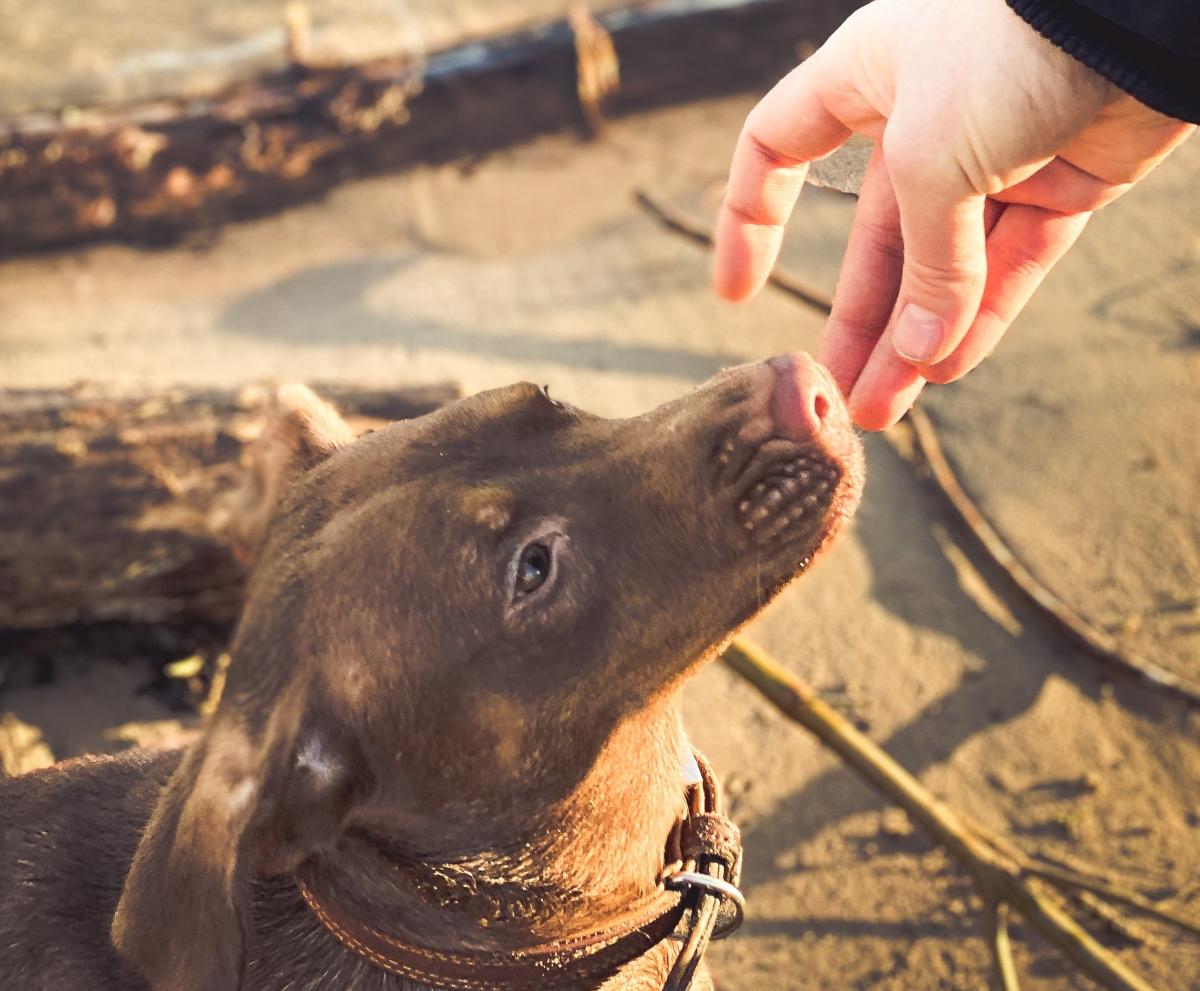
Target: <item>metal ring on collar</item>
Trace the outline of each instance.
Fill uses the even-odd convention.
[[[743,924],[745,912],[745,898],[742,892],[733,884],[723,879],[702,873],[680,871],[664,879],[664,886],[671,890],[682,891],[697,889],[721,899],[723,907],[727,906],[733,909],[732,918],[728,918],[724,912],[719,918],[711,936],[713,940],[723,939],[730,935]]]

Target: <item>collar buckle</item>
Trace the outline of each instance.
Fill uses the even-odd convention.
[[[693,917],[699,913],[705,898],[712,897],[720,900],[717,917],[709,937],[710,941],[719,941],[733,934],[744,923],[746,898],[737,886],[721,877],[704,873],[679,871],[665,879],[664,884],[670,890],[681,892],[693,899],[689,909]],[[676,939],[686,939],[687,931],[682,935],[671,935]]]

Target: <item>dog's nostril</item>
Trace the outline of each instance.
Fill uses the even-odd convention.
[[[813,396],[813,410],[815,415],[815,419],[819,422],[823,421],[828,413],[830,405],[828,398],[819,391]]]
[[[834,410],[837,399],[833,392],[834,387],[823,370],[807,355],[797,354],[771,359],[768,363],[776,374],[770,401],[770,413],[777,431],[781,436],[800,442],[817,439]]]

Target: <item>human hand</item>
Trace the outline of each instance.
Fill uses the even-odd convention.
[[[1143,106],[1037,34],[1000,0],[877,0],[853,14],[823,47],[782,80],[749,114],[738,142],[716,236],[714,277],[719,294],[743,301],[761,288],[778,254],[783,231],[801,189],[809,162],[835,150],[855,131],[877,141],[863,185],[830,316],[818,352],[845,394],[855,423],[879,430],[899,420],[927,382],[948,383],[967,373],[990,353],[1046,274],[1076,240],[1093,211],[1111,202],[1142,178],[1195,128]]]

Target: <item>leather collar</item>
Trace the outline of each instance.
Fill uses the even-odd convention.
[[[709,941],[729,935],[741,921],[744,900],[736,887],[740,871],[741,845],[739,829],[722,814],[719,784],[706,760],[695,751],[698,780],[688,786],[687,814],[669,838],[664,867],[654,894],[628,911],[578,936],[505,952],[446,950],[412,944],[394,938],[353,917],[312,890],[303,865],[297,873],[297,887],[316,918],[343,946],[380,968],[398,976],[449,991],[533,991],[546,988],[557,974],[579,983],[601,981],[670,937],[683,942],[663,991],[686,991]]]

